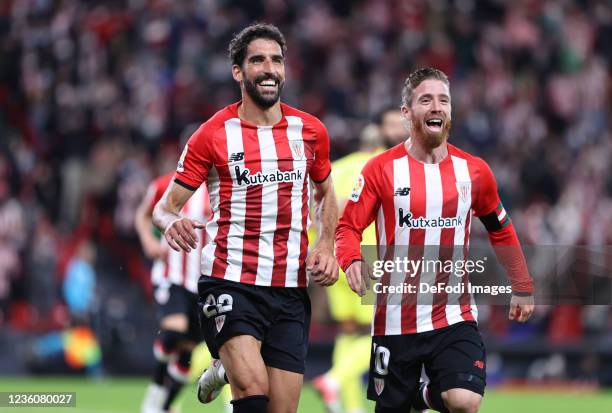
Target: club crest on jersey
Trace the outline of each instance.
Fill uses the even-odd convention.
[[[300,141],[296,142],[290,142],[290,147],[294,160],[303,160],[305,159],[304,154],[303,143]]]
[[[220,315],[215,318],[215,325],[218,333],[220,332],[223,327],[226,317],[226,315]]]
[[[456,182],[457,191],[459,196],[460,200],[464,202],[467,202],[471,193],[471,182]]]
[[[187,143],[184,148],[177,164],[177,172],[184,172],[184,163],[188,150],[188,143]]]
[[[374,381],[374,385],[375,391],[378,396],[380,396],[384,389],[385,383],[384,379],[375,377],[373,380]]]
[[[365,184],[365,180],[363,176],[363,175],[360,174],[358,178],[356,180],[353,187],[351,195],[349,199],[354,202],[358,201]]]

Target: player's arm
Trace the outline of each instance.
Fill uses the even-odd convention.
[[[482,162],[481,174],[479,182],[478,195],[475,211],[488,232],[488,237],[498,259],[506,271],[511,282],[513,293],[510,304],[509,319],[524,322],[530,318],[534,310],[533,287],[533,280],[529,274],[526,261],[515,229],[499,198],[496,181],[492,172],[486,163]]]
[[[374,221],[376,210],[380,201],[374,182],[373,166],[370,161],[356,180],[351,196],[347,202],[336,230],[336,253],[339,264],[346,274],[348,284],[353,291],[361,296],[365,295],[369,276],[363,277],[365,269],[369,275],[369,268],[361,268],[365,263],[361,254],[361,243],[363,231]]]
[[[313,280],[318,284],[324,286],[334,285],[338,278],[338,266],[334,254],[334,233],[338,216],[338,207],[335,193],[332,183],[331,172],[329,135],[324,125],[318,119],[311,124],[316,132],[316,141],[314,153],[314,161],[309,172],[309,177],[314,190],[313,198],[318,224],[318,238],[314,247],[310,252],[306,260],[306,268]]]
[[[187,218],[180,215],[180,211],[194,192],[175,182],[171,182],[164,194],[153,210],[153,222],[163,233],[170,246],[177,251],[183,250],[189,252],[197,247],[198,239],[195,228],[204,228],[204,224],[198,221]]]
[[[334,285],[338,278],[338,266],[334,254],[334,235],[338,217],[338,207],[335,192],[332,183],[331,174],[324,181],[318,183],[313,181],[313,198],[318,225],[317,232],[319,235],[316,243],[309,255],[306,261],[306,268],[310,273],[313,280],[318,284],[324,286]]]
[[[155,198],[156,188],[153,182],[148,188],[136,211],[134,225],[140,241],[146,256],[151,259],[158,259],[163,257],[164,253],[164,249],[158,239],[153,235],[152,228],[152,221],[153,203]]]
[[[197,247],[198,240],[195,229],[204,227],[204,223],[181,216],[180,212],[185,204],[199,186],[207,180],[208,172],[213,165],[213,160],[211,135],[205,123],[192,135],[184,148],[179,160],[174,178],[153,210],[153,222],[163,233],[171,248],[178,251],[182,250],[189,252]]]

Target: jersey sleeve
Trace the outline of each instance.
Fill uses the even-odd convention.
[[[496,209],[500,202],[496,180],[492,171],[486,162],[478,158],[478,170],[477,191],[476,202],[473,206],[475,216],[480,217],[488,214]]]
[[[149,186],[147,190],[147,197],[150,193],[150,201],[149,206],[153,209],[157,203],[162,197],[170,182],[173,174],[166,174],[168,175],[161,176],[155,179]]]
[[[177,183],[193,191],[197,189],[201,184],[207,180],[209,172],[213,165],[213,132],[209,126],[205,123],[192,135],[185,146],[178,162],[176,171],[174,176]]]
[[[315,158],[310,173],[311,179],[315,182],[319,183],[324,181],[328,177],[331,172],[330,151],[330,142],[328,133],[326,127],[319,121],[315,124],[317,139],[316,137],[315,150]]]
[[[378,191],[379,186],[377,183],[377,168],[375,163],[369,162],[363,169],[361,173],[357,178],[353,187],[353,190],[347,202],[336,230],[336,257],[341,268],[345,271],[353,261],[362,259],[360,245],[364,229],[368,227],[375,219],[377,209],[380,204],[380,197]]]
[[[156,203],[160,200],[166,188],[162,188],[160,184],[159,183],[159,179],[156,179],[156,180],[152,182],[147,190],[147,197],[149,193],[150,195],[151,193],[149,207],[150,205],[151,210],[155,207]]]
[[[495,178],[490,168],[484,161],[480,160],[481,164],[478,185],[478,190],[474,212],[484,225],[488,232],[489,239],[497,258],[506,271],[511,282],[513,293],[517,295],[529,295],[533,293],[533,281],[529,274],[525,257],[519,240],[514,227],[500,200]]]

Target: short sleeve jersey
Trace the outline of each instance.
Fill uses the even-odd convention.
[[[178,164],[174,179],[178,184],[193,190],[206,183],[209,194],[213,216],[206,229],[209,242],[202,251],[202,275],[255,285],[283,287],[305,287],[307,283],[305,264],[308,246],[307,229],[309,225],[309,178],[316,182],[323,182],[331,172],[329,157],[329,137],[326,129],[320,120],[313,116],[281,103],[282,117],[277,124],[270,126],[258,126],[242,120],[238,116],[239,101],[218,112],[195,132],[185,147]]]

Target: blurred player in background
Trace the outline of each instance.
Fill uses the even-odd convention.
[[[327,289],[329,306],[332,318],[339,324],[339,333],[336,337],[332,359],[332,367],[329,371],[313,380],[313,386],[320,394],[328,410],[332,413],[342,412],[355,413],[364,411],[361,381],[363,375],[369,368],[369,356],[371,341],[369,331],[373,315],[371,306],[362,304],[360,298],[353,293],[347,283],[344,274],[340,275],[339,282]],[[398,107],[386,107],[376,116],[375,123],[367,125],[361,133],[359,150],[335,161],[332,165],[332,175],[339,203],[342,209],[349,198],[356,178],[367,161],[384,150],[392,147],[405,140],[407,132],[401,112]],[[375,228],[373,224],[364,231],[362,245],[376,245]]]
[[[206,227],[209,240],[202,253],[202,275],[199,288],[203,332],[211,354],[223,362],[233,395],[233,411],[237,413],[289,413],[297,410],[305,366],[310,318],[310,301],[307,291],[308,276],[321,286],[330,286],[339,278],[334,253],[334,235],[337,218],[337,204],[330,176],[329,139],[326,128],[317,118],[279,102],[285,78],[285,40],[280,31],[273,25],[255,24],[246,28],[234,37],[229,48],[233,77],[240,85],[242,100],[219,111],[194,133],[185,147],[172,182],[154,211],[154,221],[174,249],[189,251],[196,247],[199,239],[195,231],[202,227],[201,223],[179,214],[186,201],[205,183],[210,194],[213,217]],[[308,256],[309,185],[318,208],[320,227],[319,240]],[[205,374],[199,384],[200,390],[210,383]]]
[[[481,159],[460,150],[447,142],[451,121],[451,101],[448,78],[436,68],[418,69],[407,78],[402,94],[402,111],[410,126],[409,139],[373,158],[364,167],[340,221],[337,231],[337,253],[340,265],[346,272],[348,284],[358,295],[363,295],[367,286],[362,274],[369,274],[361,256],[360,245],[363,230],[375,220],[379,244],[394,248],[394,257],[409,257],[415,259],[465,261],[472,213],[482,221],[499,260],[505,268],[512,283],[512,294],[509,317],[524,323],[533,313],[533,284],[514,228],[500,201],[494,176],[488,165]],[[443,412],[477,412],[483,395],[486,382],[484,345],[476,322],[477,310],[470,293],[421,293],[420,284],[430,285],[468,283],[466,271],[462,276],[442,271],[397,270],[385,273],[381,281],[383,286],[415,286],[415,292],[378,294],[374,315],[371,363],[367,398],[376,401],[376,413],[407,412],[411,407],[417,410],[432,409]],[[423,364],[430,380],[418,386]]]
[[[151,220],[153,208],[165,191],[172,179],[173,172],[159,177],[152,182],[139,206],[135,216],[135,226],[146,256],[154,261],[151,274],[151,279],[154,290],[154,298],[157,304],[160,330],[154,344],[154,354],[157,361],[152,380],[145,394],[141,408],[141,413],[155,413],[168,412],[184,383],[188,382],[192,350],[202,339],[198,322],[197,285],[200,274],[200,252],[206,240],[202,230],[197,230],[199,242],[191,253],[171,249],[152,224]],[[201,187],[183,208],[180,214],[204,223],[211,212],[206,188]],[[185,136],[189,137],[193,127]]]

